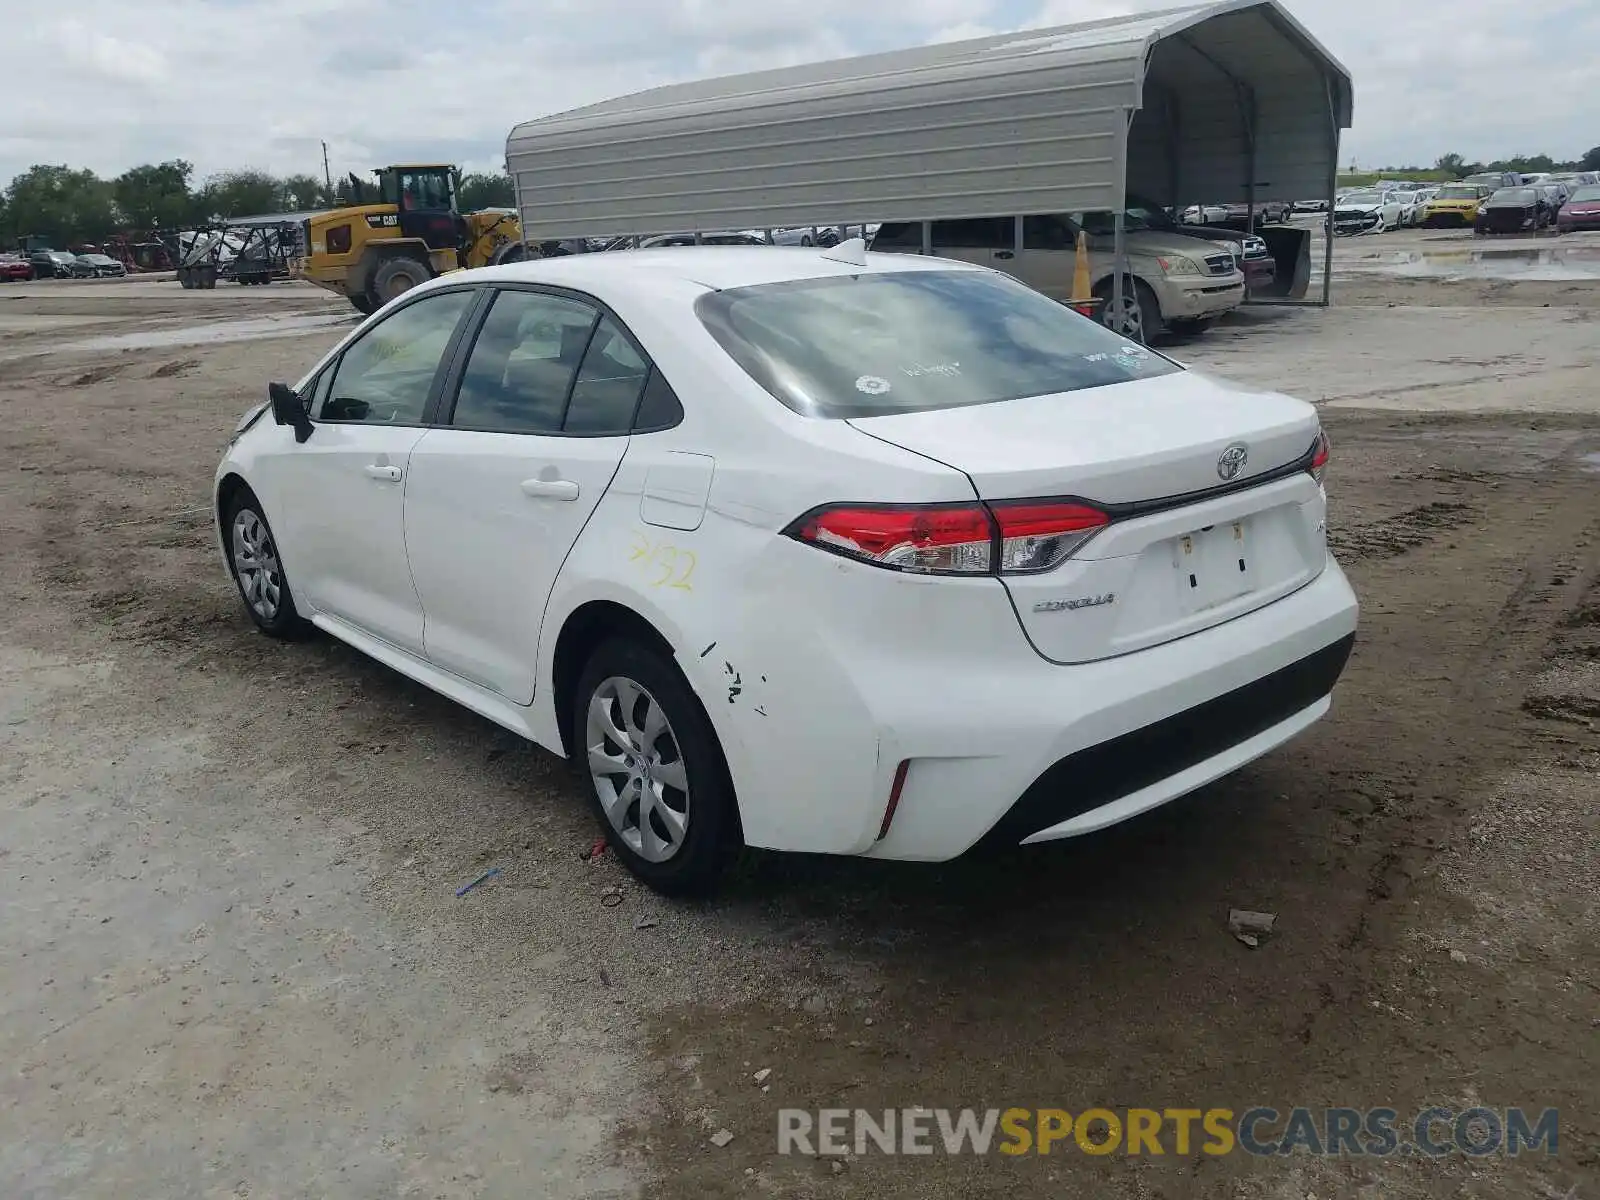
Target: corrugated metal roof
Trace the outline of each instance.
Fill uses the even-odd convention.
[[[1323,195],[1333,175],[1339,130],[1351,122],[1349,73],[1274,0],[1227,1],[662,87],[522,123],[508,137],[507,157],[528,239],[1071,211],[1115,207],[1128,184],[1172,199],[1243,200],[1250,187],[1250,144],[1254,142],[1255,184],[1292,195]]]

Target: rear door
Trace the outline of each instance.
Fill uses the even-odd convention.
[[[432,663],[523,705],[532,701],[540,619],[558,571],[618,469],[651,365],[618,321],[588,297],[556,291],[508,288],[497,293],[447,393],[441,424],[425,433],[412,452],[405,502],[405,528],[411,568],[425,616],[424,649]]]

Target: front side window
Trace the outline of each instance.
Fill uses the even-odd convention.
[[[461,318],[478,293],[464,290],[432,294],[409,304],[364,332],[344,351],[333,373],[332,385],[319,413],[322,420],[365,423],[420,424],[443,355]]]
[[[1085,389],[1177,372],[1178,366],[1005,276],[983,271],[897,271],[783,282],[707,293],[696,302],[696,314],[724,350],[775,398],[802,415],[827,418],[862,417],[953,408]]]
[[[516,433],[560,433],[568,400],[600,315],[595,307],[569,297],[535,292],[503,291],[498,294],[474,344],[462,378],[451,423],[460,428]]]

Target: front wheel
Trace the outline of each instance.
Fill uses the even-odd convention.
[[[227,542],[230,569],[250,617],[262,632],[276,638],[288,638],[303,633],[306,624],[297,611],[272,532],[258,500],[248,489],[243,489],[230,503],[225,518],[224,532]]]
[[[386,304],[406,292],[428,281],[432,277],[429,268],[421,262],[409,257],[389,258],[379,265],[373,276],[372,293],[379,304]]]
[[[689,895],[709,892],[740,842],[736,802],[718,740],[703,708],[676,667],[658,651],[633,640],[609,640],[596,649],[582,672],[572,700],[574,756],[587,778],[589,797],[612,847],[627,867],[648,886],[664,894]]]
[[[1103,280],[1094,290],[1095,297],[1101,301],[1101,320],[1109,328],[1133,341],[1144,343],[1159,333],[1161,326],[1160,308],[1154,294],[1147,284],[1133,277],[1126,277],[1123,282],[1121,312],[1117,311],[1113,301],[1113,280]]]

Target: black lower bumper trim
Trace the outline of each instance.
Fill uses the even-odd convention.
[[[1117,800],[1215,756],[1271,728],[1328,695],[1341,674],[1354,644],[1354,633],[1296,662],[1225,694],[1146,726],[1068,756],[1049,766],[974,848],[1012,847],[1034,833]]]

